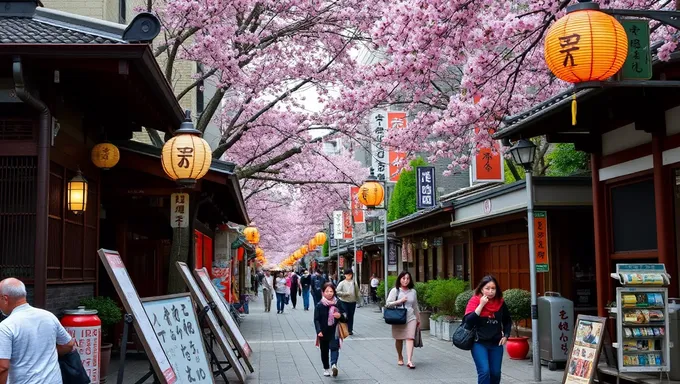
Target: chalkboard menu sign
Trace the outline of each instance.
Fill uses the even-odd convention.
[[[141,342],[147,354],[155,373],[160,380],[168,384],[173,384],[177,382],[177,378],[176,373],[170,363],[152,325],[147,316],[139,297],[121,258],[118,252],[113,250],[99,249],[98,254],[121,300],[126,311],[133,316],[133,324]]]
[[[214,381],[201,334],[201,330],[189,292],[174,295],[146,298],[142,299],[143,306],[167,357],[178,376],[178,383],[214,383]]]

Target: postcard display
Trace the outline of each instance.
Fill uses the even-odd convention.
[[[668,291],[667,287],[670,283],[670,276],[666,273],[665,264],[616,264],[616,272],[610,275],[623,286],[616,289],[617,314],[616,318],[617,328],[617,342],[614,346],[617,350],[618,372],[670,372],[670,342],[668,332],[669,327],[668,306]]]

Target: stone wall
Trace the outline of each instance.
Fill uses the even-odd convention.
[[[79,304],[81,299],[94,296],[94,284],[70,284],[68,285],[48,285],[47,290],[47,302],[46,309],[58,316],[58,317],[62,315],[62,311],[66,309],[75,309]]]

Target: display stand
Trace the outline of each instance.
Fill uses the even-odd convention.
[[[670,351],[671,345],[669,337],[668,289],[666,288],[670,283],[670,278],[663,264],[617,264],[615,273],[610,275],[623,286],[616,288],[616,315],[617,343],[613,344],[617,351],[618,372],[622,373],[627,372],[650,373],[659,372],[660,380],[665,371],[667,376],[670,369]]]

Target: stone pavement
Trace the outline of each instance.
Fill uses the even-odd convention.
[[[423,331],[424,347],[415,349],[413,362],[418,367],[414,370],[396,365],[397,359],[390,326],[385,324],[377,307],[372,305],[357,308],[355,319],[354,335],[345,341],[340,352],[338,377],[324,377],[319,351],[314,345],[315,331],[313,324],[313,311],[305,312],[299,299],[297,310],[293,310],[291,305],[286,306],[284,314],[276,315],[275,300],[272,304],[273,312],[264,313],[262,300],[257,298],[249,304],[249,311],[241,325],[241,330],[253,349],[251,360],[256,372],[248,374],[247,384],[327,383],[333,381],[362,384],[375,383],[393,384],[398,383],[437,383],[476,384],[476,370],[469,352],[457,349],[451,343],[429,337],[429,331]],[[528,360],[517,361],[505,357],[502,369],[503,376],[502,383],[532,383],[533,377],[532,367]],[[148,370],[148,363],[141,361],[126,362],[126,383],[133,382]],[[563,371],[550,371],[544,366],[542,372],[542,383],[561,383]],[[116,365],[113,361],[108,383],[115,383]],[[238,382],[231,372],[228,377],[231,382]]]

